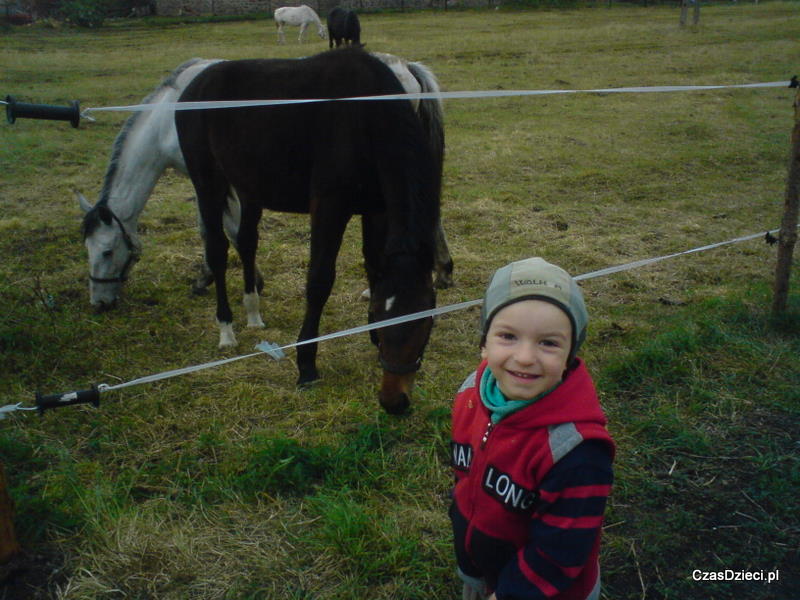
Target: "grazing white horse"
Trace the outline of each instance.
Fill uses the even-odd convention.
[[[300,26],[298,41],[302,43],[305,32],[309,25],[314,24],[317,28],[317,32],[320,38],[326,39],[327,35],[319,17],[313,9],[306,5],[302,5],[295,7],[283,7],[279,8],[274,11],[274,18],[278,33],[278,40],[280,44],[285,43],[285,38],[283,27],[285,25]]]
[[[222,59],[194,59],[183,63],[141,102],[157,105],[154,110],[134,113],[124,124],[115,141],[100,197],[94,206],[79,193],[78,198],[84,213],[83,232],[89,260],[91,305],[101,310],[111,308],[116,302],[133,266],[141,254],[141,244],[137,234],[139,218],[158,181],[166,169],[171,167],[183,174],[187,173],[184,159],[179,146],[172,105],[194,78],[207,67]],[[388,54],[374,53],[375,57],[390,67],[407,93],[437,93],[440,89],[436,77],[426,65]],[[444,151],[443,108],[440,99],[414,100],[410,101],[429,136],[435,153],[441,157]],[[437,226],[435,278],[437,287],[449,287],[452,283],[452,262],[441,220]],[[235,197],[228,198],[228,209],[223,218],[225,228],[231,241],[236,244],[240,219],[240,206]],[[214,281],[206,264],[194,285],[198,294]],[[260,321],[256,308],[247,312],[255,327]]]

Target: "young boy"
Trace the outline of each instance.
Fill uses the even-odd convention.
[[[538,257],[509,264],[494,273],[484,296],[481,317],[482,332],[481,347],[482,362],[456,394],[452,420],[452,462],[456,480],[450,512],[459,574],[464,582],[463,600],[534,600],[544,598],[563,600],[597,600],[600,596],[598,552],[603,514],[612,482],[613,443],[589,373],[576,354],[585,337],[588,318],[581,291],[568,273]]]

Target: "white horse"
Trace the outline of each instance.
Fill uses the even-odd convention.
[[[84,211],[83,234],[88,253],[90,277],[90,303],[98,309],[110,308],[114,305],[134,263],[140,258],[141,246],[137,233],[139,217],[157,182],[167,168],[172,168],[186,175],[186,167],[178,142],[173,110],[168,105],[176,101],[186,87],[203,69],[222,59],[194,59],[182,64],[142,101],[156,105],[153,110],[134,113],[122,127],[114,143],[102,190],[94,207],[83,195],[78,194],[79,204]],[[392,55],[375,53],[377,57],[391,68],[407,93],[439,92],[439,85],[434,75],[423,63],[409,62]],[[431,140],[436,153],[443,154],[442,107],[439,100],[411,100]],[[443,229],[440,222],[437,228],[435,274],[438,288],[452,285],[452,262]],[[230,197],[223,224],[229,238],[235,246],[239,227],[240,207],[236,200]],[[200,293],[214,281],[207,266],[203,264],[203,272],[194,285],[195,292]],[[255,327],[260,319],[253,316],[252,323]]]
[[[285,43],[285,38],[283,29],[283,25],[300,26],[298,41],[302,43],[305,32],[309,25],[316,25],[319,38],[326,39],[327,35],[319,17],[313,9],[306,5],[302,5],[295,7],[283,7],[279,8],[274,11],[274,18],[278,33],[278,40],[280,44]]]

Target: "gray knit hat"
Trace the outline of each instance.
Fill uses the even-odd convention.
[[[550,302],[562,309],[568,316],[572,325],[572,341],[568,364],[572,361],[585,338],[588,321],[588,314],[580,287],[565,270],[538,257],[534,257],[511,263],[497,270],[494,274],[485,292],[481,313],[482,345],[484,344],[491,320],[503,307],[518,301],[530,299],[538,299]]]

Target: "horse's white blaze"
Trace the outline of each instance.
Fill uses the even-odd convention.
[[[226,348],[236,346],[238,342],[234,333],[232,323],[220,322],[218,321],[220,332],[219,348]]]
[[[385,312],[389,312],[392,308],[396,300],[396,296],[392,296],[386,300],[385,307]]]
[[[246,294],[244,294],[243,301],[247,315],[247,326],[254,328],[263,328],[265,325],[260,314],[260,300],[257,292]]]

